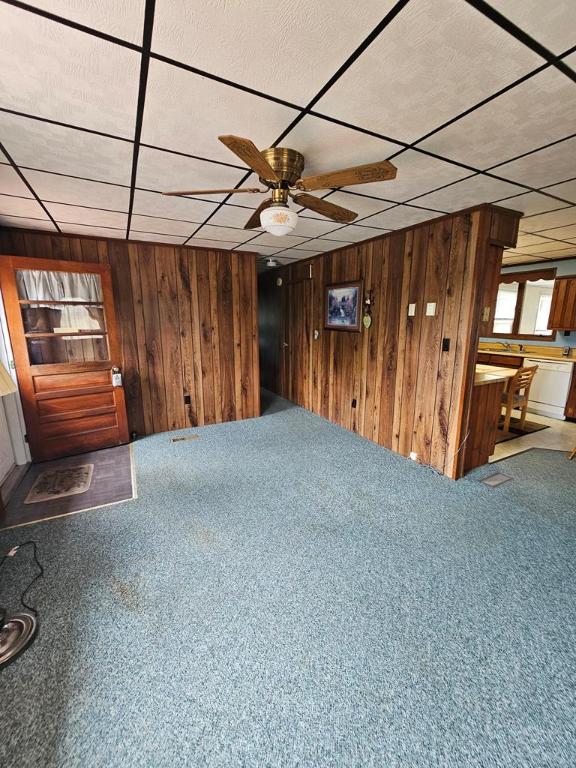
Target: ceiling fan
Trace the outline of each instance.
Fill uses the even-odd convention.
[[[266,231],[279,236],[293,232],[298,219],[298,214],[287,206],[289,198],[302,207],[312,210],[334,221],[341,223],[350,223],[358,216],[355,212],[306,193],[312,191],[395,179],[397,171],[396,167],[386,160],[308,177],[301,176],[305,163],[305,157],[295,149],[274,147],[259,151],[251,140],[231,135],[224,135],[217,138],[257,174],[261,183],[271,191],[271,197],[260,204],[245,224],[244,229],[252,229],[262,226]],[[252,188],[236,188],[232,189],[203,189],[162,193],[171,196],[184,196],[210,194],[264,193],[266,189]]]

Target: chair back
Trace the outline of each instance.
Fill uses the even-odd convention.
[[[538,369],[537,365],[534,366],[519,368],[515,376],[510,381],[508,392],[510,395],[515,394],[523,394],[524,399],[528,399],[528,395],[531,384],[535,374]]]

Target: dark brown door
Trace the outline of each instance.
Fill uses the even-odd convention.
[[[284,396],[296,403],[307,408],[311,408],[311,335],[312,313],[312,279],[306,279],[291,283],[287,287],[287,297],[285,313],[284,331],[285,335],[283,363],[283,382]]]
[[[31,453],[36,462],[127,443],[128,437],[124,392],[118,378],[113,376],[113,369],[121,364],[109,265],[105,265],[5,256],[0,256],[0,285],[4,300]]]

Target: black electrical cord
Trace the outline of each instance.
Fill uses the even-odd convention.
[[[13,547],[6,553],[0,561],[0,570],[8,558],[14,557],[19,550],[30,545],[33,549],[33,558],[39,571],[20,595],[20,602],[22,606],[33,614],[37,616],[38,614],[37,610],[28,604],[25,599],[27,594],[38,579],[42,578],[44,574],[44,570],[37,556],[37,542],[30,540]],[[5,609],[0,607],[0,628],[4,624],[6,613]]]

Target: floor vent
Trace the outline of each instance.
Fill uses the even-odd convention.
[[[502,473],[496,473],[483,478],[480,482],[490,487],[496,487],[513,479],[512,477]]]

